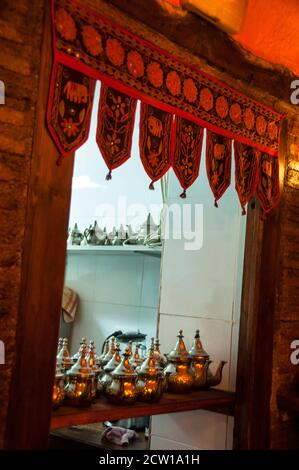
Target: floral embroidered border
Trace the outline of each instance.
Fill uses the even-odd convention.
[[[77,0],[53,0],[54,47],[56,59],[81,71],[93,78],[100,79],[127,93],[151,104],[195,122],[211,130],[255,147],[271,155],[278,155],[279,138],[282,115],[275,112],[204,73],[197,67],[183,63],[179,58],[174,57],[150,43],[138,38]]]
[[[175,143],[173,163],[173,169],[184,191],[181,196],[185,197],[185,190],[192,185],[197,178],[199,173],[200,161],[201,157],[203,134],[203,128],[192,122],[177,116],[175,126]]]
[[[98,120],[96,140],[102,155],[110,171],[107,176],[109,180],[111,176],[111,170],[116,168],[125,162],[130,156],[136,105],[136,99],[131,97],[103,84],[101,88],[100,100],[98,110]]]
[[[145,170],[151,180],[150,189],[153,189],[153,183],[161,178],[168,170],[172,163],[172,157],[171,138],[173,126],[173,116],[166,112],[152,106],[143,103],[141,104],[140,123],[140,132],[139,141],[140,157]]]

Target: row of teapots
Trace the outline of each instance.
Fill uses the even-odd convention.
[[[206,388],[218,385],[222,378],[222,370],[225,362],[221,361],[214,376],[208,367],[211,363],[208,355],[202,346],[198,330],[197,330],[191,350],[187,351],[184,343],[182,330],[180,330],[175,348],[165,357],[160,351],[159,340],[152,340],[147,357],[143,360],[139,354],[139,348],[138,343],[133,354],[131,341],[125,350],[122,359],[120,353],[120,345],[112,337],[110,345],[107,341],[104,353],[98,356],[95,351],[94,342],[90,341],[88,351],[85,337],[82,341],[78,353],[71,358],[68,351],[68,339],[60,340],[58,350],[56,372],[53,393],[53,407],[57,408],[63,403],[70,406],[89,406],[93,400],[103,394],[112,402],[116,404],[126,404],[133,403],[137,400],[148,402],[154,402],[159,400],[165,390],[174,393],[187,393],[193,390]]]
[[[161,233],[160,226],[155,224],[151,214],[148,214],[146,221],[142,223],[138,231],[134,232],[131,225],[127,225],[125,229],[122,224],[117,231],[114,226],[112,231],[108,233],[105,226],[102,230],[96,221],[82,232],[79,230],[77,222],[75,223],[74,228],[69,230],[68,245],[91,245],[96,246],[107,245],[111,246],[132,245],[161,245]]]

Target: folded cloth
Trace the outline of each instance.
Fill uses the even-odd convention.
[[[77,293],[73,290],[66,286],[64,286],[62,302],[62,308],[63,318],[66,323],[68,323],[73,322],[78,308],[79,302],[79,297]]]
[[[109,427],[103,432],[102,437],[103,437],[110,442],[117,445],[124,446],[128,446],[131,440],[132,441],[138,439],[138,435],[135,431],[115,426],[116,427]]]

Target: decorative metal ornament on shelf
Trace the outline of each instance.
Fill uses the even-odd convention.
[[[232,138],[239,145],[235,146],[235,158],[243,160],[236,163],[236,187],[243,210],[251,195],[257,197],[265,214],[277,204],[279,197],[278,157],[280,132],[283,116],[203,72],[196,66],[189,64],[133,34],[86,6],[82,0],[52,0],[54,60],[48,105],[47,118],[49,130],[62,156],[72,153],[88,139],[95,80],[102,82],[97,131],[97,143],[109,170],[107,178],[111,179],[111,171],[125,162],[130,156],[137,98],[141,101],[140,140],[140,156],[144,167],[151,180],[150,188],[153,189],[153,182],[161,178],[172,166],[183,189],[182,197],[186,197],[186,190],[198,177],[202,142],[203,128],[208,129],[208,140],[206,153],[208,178],[216,203],[230,184],[231,154]]]

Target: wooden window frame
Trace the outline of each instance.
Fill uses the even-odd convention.
[[[61,307],[66,255],[66,246],[74,155],[64,159],[61,166],[57,167],[56,161],[59,156],[45,126],[45,117],[52,60],[50,10],[46,1],[39,92],[30,181],[22,271],[22,281],[17,338],[17,359],[11,392],[5,445],[7,449],[46,449],[48,445],[51,411],[52,389]],[[234,440],[234,449],[268,449],[269,443],[274,315],[280,259],[275,254],[279,252],[280,223],[281,204],[265,221],[260,221],[260,211],[253,201],[248,210],[245,249],[242,301],[240,323],[240,345],[238,359]],[[286,132],[282,134],[282,155],[285,155]],[[285,162],[282,157],[282,169]]]

